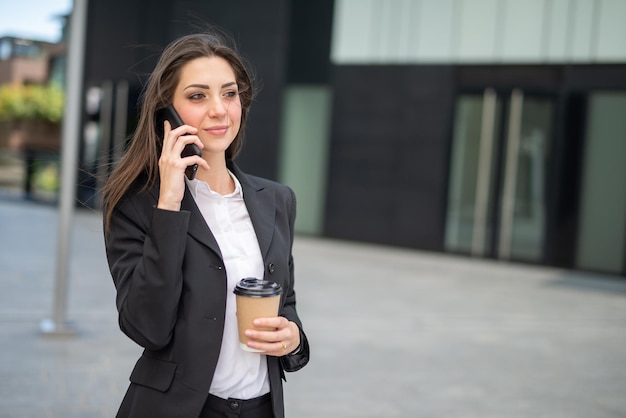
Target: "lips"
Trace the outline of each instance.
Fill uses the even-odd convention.
[[[209,128],[203,129],[207,132],[212,135],[217,135],[215,136],[223,135],[227,132],[229,127],[226,125],[221,125],[217,126],[214,126]]]

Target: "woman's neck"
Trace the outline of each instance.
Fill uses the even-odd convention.
[[[228,171],[226,164],[225,158],[215,158],[207,161],[210,167],[210,170],[198,170],[196,177],[198,180],[206,182],[213,191],[222,195],[225,195],[231,193],[235,190],[235,184]]]

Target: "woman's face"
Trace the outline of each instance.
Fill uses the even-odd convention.
[[[178,83],[174,93],[173,104],[185,124],[198,128],[198,136],[204,145],[203,153],[224,153],[236,136],[240,129],[242,110],[235,74],[229,63],[223,58],[217,56],[197,58],[184,65],[181,69]]]

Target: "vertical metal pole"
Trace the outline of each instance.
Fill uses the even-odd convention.
[[[74,335],[74,331],[66,322],[68,286],[68,271],[71,228],[71,221],[74,210],[76,181],[78,166],[78,155],[80,135],[81,108],[82,98],[85,43],[85,34],[87,15],[87,0],[74,0],[70,23],[67,55],[66,84],[66,98],[62,130],[61,167],[61,183],[59,203],[59,215],[57,259],[53,314],[51,319],[44,319],[41,323],[41,330],[44,335]]]

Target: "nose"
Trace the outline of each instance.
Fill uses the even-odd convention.
[[[214,118],[222,118],[225,116],[226,112],[226,108],[220,97],[216,97],[210,101],[208,114],[209,112],[209,117]]]

